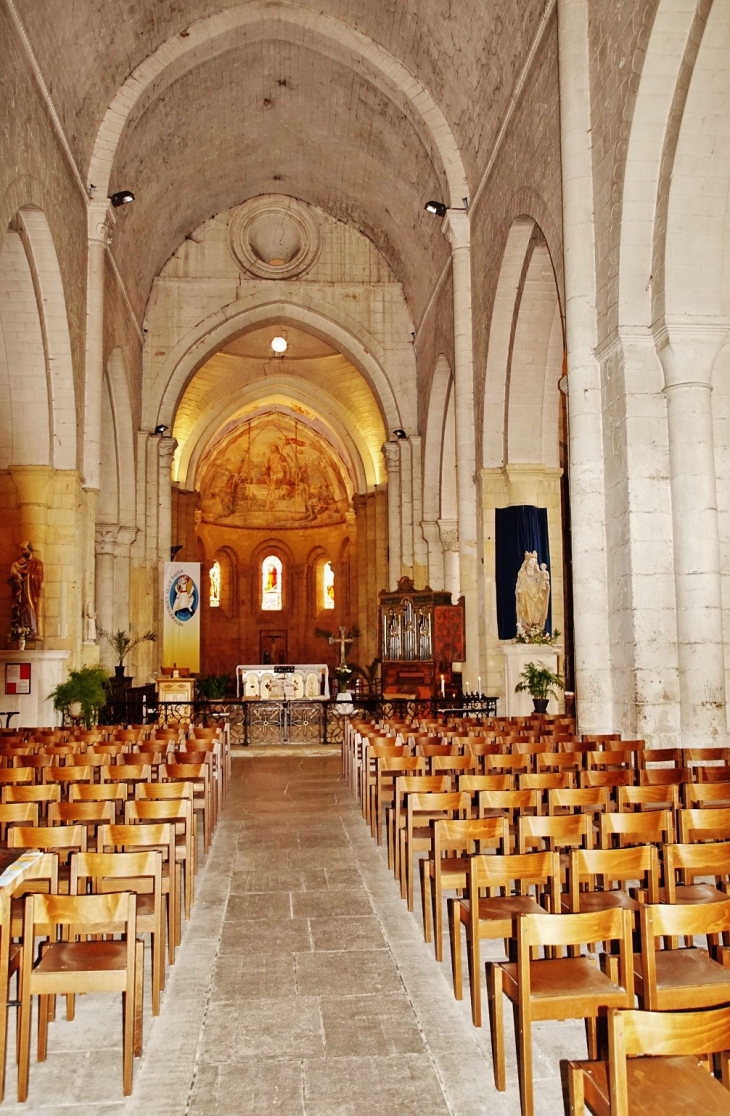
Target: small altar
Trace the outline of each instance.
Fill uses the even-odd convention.
[[[246,730],[246,743],[253,745],[285,743],[296,744],[321,743],[324,739],[325,722],[324,703],[330,698],[328,665],[320,663],[284,665],[262,664],[236,666],[236,683],[237,697],[247,703]]]

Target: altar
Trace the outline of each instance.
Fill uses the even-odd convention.
[[[245,720],[246,732],[246,743],[254,745],[284,743],[296,744],[321,743],[324,738],[325,716],[324,704],[330,698],[328,665],[320,664],[275,665],[271,664],[240,665],[236,667],[236,681],[237,697],[247,704]]]

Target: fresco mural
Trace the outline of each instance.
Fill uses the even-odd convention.
[[[343,523],[350,504],[348,489],[338,459],[330,446],[309,427],[286,415],[271,413],[245,422],[213,449],[203,469],[200,490],[200,509],[203,521],[231,527],[295,528],[332,525]]]

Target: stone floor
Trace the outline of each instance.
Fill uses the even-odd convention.
[[[200,874],[195,907],[166,990],[160,1017],[152,1021],[147,1003],[144,1057],[135,1064],[134,1096],[124,1101],[121,1090],[121,1005],[101,996],[80,997],[74,1023],[60,1017],[50,1028],[48,1061],[31,1065],[29,1102],[16,1106],[14,1053],[9,1049],[7,1095],[0,1112],[72,1116],[210,1116],[228,1114],[292,1116],[481,1116],[519,1113],[513,1034],[508,1020],[508,1091],[498,1095],[493,1086],[488,1027],[473,1029],[467,998],[460,1004],[453,999],[449,964],[438,965],[422,936],[420,913],[408,914],[380,849],[376,847],[339,775],[339,758],[295,757],[235,758],[231,789],[209,857]],[[582,1024],[539,1024],[535,1031],[536,1113],[552,1116],[564,1112],[558,1059],[586,1055]]]

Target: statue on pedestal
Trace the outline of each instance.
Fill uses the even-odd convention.
[[[525,552],[524,560],[517,576],[515,593],[516,603],[517,636],[528,636],[543,633],[547,619],[550,596],[550,575],[545,563],[538,564],[536,551]]]
[[[11,617],[11,634],[16,637],[23,637],[34,640],[39,638],[38,613],[38,605],[43,583],[43,563],[34,555],[33,546],[28,540],[21,544],[21,555],[11,566],[9,582],[12,596]]]

